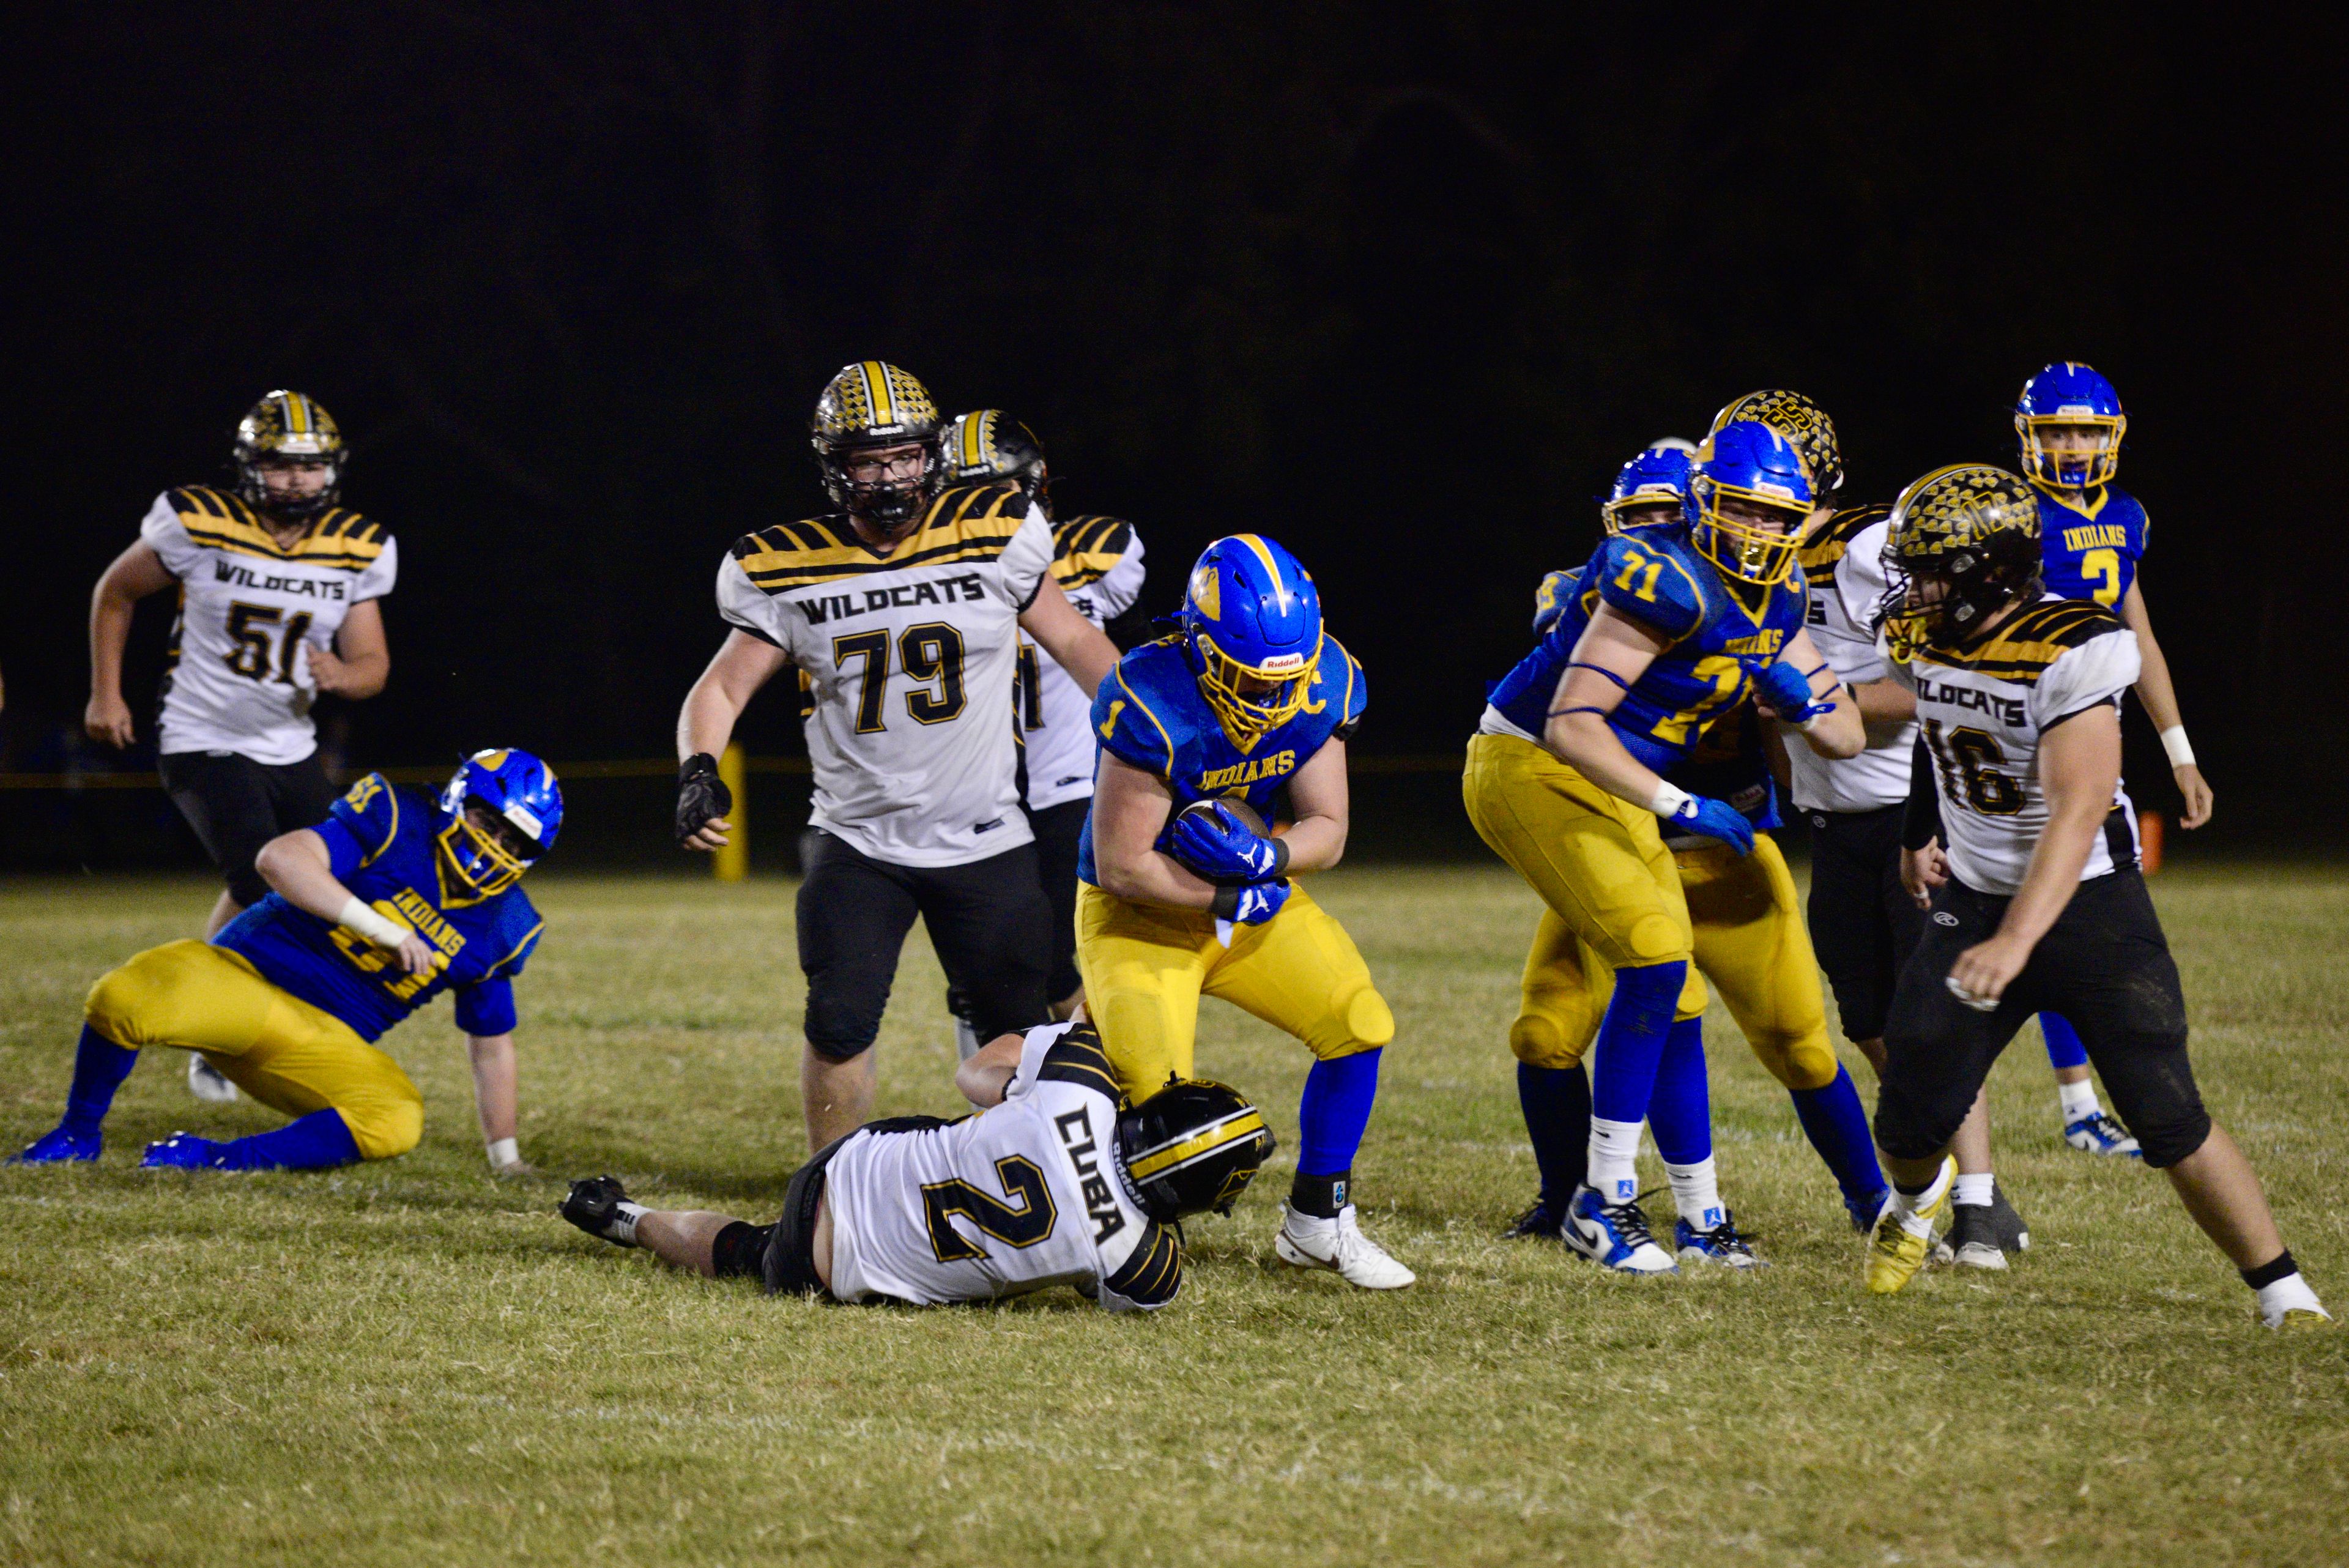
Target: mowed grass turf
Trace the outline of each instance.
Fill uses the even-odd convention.
[[[1112,1320],[1064,1290],[998,1307],[918,1312],[769,1301],[745,1284],[686,1278],[582,1236],[552,1217],[567,1177],[613,1170],[649,1201],[771,1218],[802,1147],[791,885],[548,877],[533,885],[550,930],[522,986],[525,1151],[545,1176],[499,1183],[484,1172],[461,1044],[443,1003],[389,1039],[429,1100],[425,1145],[404,1160],[312,1177],[140,1174],[141,1146],[181,1126],[227,1136],[275,1125],[267,1112],[193,1103],[176,1052],[141,1064],[120,1097],[99,1167],[0,1172],[0,1560],[11,1563],[2321,1563],[2349,1556],[2349,1331],[2278,1337],[2254,1326],[2249,1294],[2149,1170],[2060,1150],[2045,1058],[2027,1031],[1992,1083],[2004,1180],[2033,1225],[2034,1250],[2003,1277],[1931,1272],[1889,1302],[1861,1294],[1859,1245],[1780,1092],[1718,1012],[1708,1029],[1725,1189],[1773,1268],[1632,1282],[1495,1234],[1534,1189],[1504,1042],[1535,903],[1499,869],[1340,871],[1313,885],[1362,945],[1401,1023],[1357,1180],[1369,1229],[1421,1273],[1415,1289],[1375,1297],[1269,1262],[1307,1054],[1222,1003],[1204,1006],[1199,1064],[1262,1099],[1284,1147],[1233,1218],[1194,1224],[1192,1272],[1173,1309]],[[2349,1159],[2349,880],[2331,868],[2177,867],[2154,885],[2185,974],[2205,1096],[2258,1162],[2293,1248],[2337,1309],[2349,1306],[2349,1226],[2336,1202]],[[0,886],[0,1132],[12,1148],[52,1124],[85,988],[110,962],[195,927],[212,896],[206,883],[92,880]],[[957,1110],[938,971],[912,939],[882,1041],[882,1113]]]

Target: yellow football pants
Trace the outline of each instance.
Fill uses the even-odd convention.
[[[1229,950],[1217,940],[1212,914],[1133,904],[1081,881],[1076,907],[1077,958],[1091,1015],[1128,1098],[1138,1101],[1165,1085],[1169,1076],[1192,1077],[1198,1000],[1202,992],[1223,999],[1301,1040],[1319,1058],[1329,1059],[1382,1047],[1394,1037],[1394,1019],[1346,930],[1298,885],[1278,915],[1262,925],[1235,927]]]
[[[241,955],[193,940],[182,940],[140,953],[98,981],[86,1002],[86,1020],[99,1034],[126,1049],[164,1046],[200,1052],[229,1079],[262,1104],[294,1117],[331,1107],[340,1114],[361,1154],[369,1160],[397,1157],[413,1148],[420,1139],[424,1106],[420,1094],[392,1057],[363,1040],[343,1021],[270,983]]]
[[[1816,959],[1790,872],[1774,838],[1759,833],[1753,854],[1741,857],[1727,845],[1709,845],[1675,853],[1693,928],[1693,971],[1711,981],[1764,1066],[1788,1089],[1816,1089],[1835,1080],[1840,1064],[1827,1036],[1824,1002]],[[1521,1060],[1541,1066],[1568,1067],[1582,1058],[1596,1033],[1614,984],[1610,967],[1554,917],[1546,913],[1525,966],[1520,1017],[1511,1034],[1512,1048]],[[1678,1017],[1701,1016],[1704,998],[1699,990],[1693,1012],[1684,989]]]
[[[1664,847],[1654,815],[1614,797],[1542,747],[1513,736],[1479,734],[1470,741],[1462,790],[1467,813],[1484,840],[1533,888],[1547,907],[1524,979],[1524,1003],[1510,1035],[1518,1058],[1538,1065],[1568,1066],[1580,1059],[1611,992],[1613,969],[1688,961],[1694,950],[1689,906],[1672,855]],[[1680,1016],[1701,1016],[1707,997],[1692,966],[1677,1009]],[[1584,981],[1579,952],[1586,949],[1607,977],[1607,991],[1595,991]]]

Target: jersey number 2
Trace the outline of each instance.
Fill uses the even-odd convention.
[[[966,707],[964,640],[958,629],[946,623],[925,623],[905,628],[895,641],[900,666],[915,682],[936,682],[936,691],[916,689],[906,693],[905,704],[910,716],[925,725],[950,722]],[[885,730],[884,706],[889,673],[890,642],[887,632],[878,629],[833,639],[834,667],[844,674],[846,662],[853,657],[864,660],[856,708],[856,732],[864,734]]]
[[[995,1162],[1005,1194],[1019,1206],[998,1199],[961,1178],[923,1186],[927,1231],[939,1262],[982,1259],[986,1251],[965,1238],[950,1222],[952,1215],[961,1214],[984,1233],[1018,1250],[1033,1246],[1050,1236],[1057,1215],[1040,1168],[1021,1156],[1009,1156]]]

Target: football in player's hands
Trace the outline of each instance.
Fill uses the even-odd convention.
[[[1193,803],[1178,815],[1169,836],[1167,854],[1204,880],[1228,885],[1252,885],[1283,877],[1289,860],[1287,844],[1268,835],[1263,819],[1241,800],[1217,799]]]

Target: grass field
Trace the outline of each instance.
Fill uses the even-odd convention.
[[[2004,1179],[2033,1226],[2034,1251],[2003,1278],[1930,1273],[1898,1299],[1863,1297],[1857,1243],[1785,1102],[1718,1015],[1710,1030],[1724,1186],[1775,1268],[1635,1283],[1494,1235],[1533,1189],[1504,1042],[1533,904],[1504,872],[1341,871],[1314,884],[1366,950],[1401,1023],[1358,1180],[1370,1228],[1422,1274],[1416,1289],[1377,1299],[1268,1264],[1306,1054],[1232,1009],[1206,1004],[1199,1061],[1265,1101],[1285,1148],[1234,1219],[1194,1225],[1195,1269],[1174,1309],[1112,1320],[1063,1291],[995,1308],[917,1313],[766,1301],[744,1284],[685,1279],[580,1236],[551,1217],[566,1177],[610,1169],[657,1199],[771,1217],[802,1148],[795,1086],[799,1003],[789,885],[551,877],[534,886],[550,933],[523,982],[523,1147],[545,1178],[496,1183],[481,1160],[461,1045],[443,1006],[391,1038],[429,1103],[425,1146],[404,1160],[317,1177],[141,1175],[140,1147],[179,1126],[227,1136],[275,1124],[266,1112],[191,1101],[176,1053],[142,1065],[122,1093],[98,1168],[0,1172],[0,1562],[14,1563],[2318,1563],[2349,1559],[2349,1331],[2278,1338],[2254,1327],[2247,1293],[2150,1171],[2061,1151],[2045,1061],[2027,1034],[1993,1080]],[[2333,868],[2175,867],[2155,888],[2185,973],[2205,1095],[2260,1164],[2293,1247],[2336,1309],[2349,1304],[2349,1219],[2333,1200],[2349,1166],[2349,877]],[[84,989],[111,961],[194,928],[212,895],[202,881],[0,883],[0,1137],[13,1148],[55,1119]],[[883,1112],[955,1109],[937,970],[916,938],[883,1036]]]

